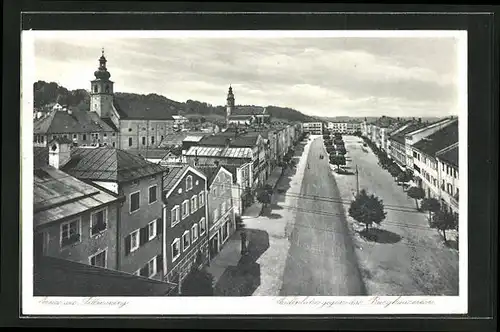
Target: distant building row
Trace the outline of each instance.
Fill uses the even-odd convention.
[[[427,197],[432,197],[438,199],[444,209],[458,214],[459,206],[459,174],[458,170],[459,142],[459,129],[457,117],[449,117],[433,123],[425,123],[420,120],[401,122],[394,121],[389,118],[381,118],[373,123],[363,122],[361,126],[363,136],[368,138],[384,151],[404,170],[411,170],[415,177],[416,185],[423,188]]]

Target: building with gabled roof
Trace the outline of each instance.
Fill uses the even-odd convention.
[[[75,146],[110,146],[115,147],[117,142],[117,129],[99,117],[98,113],[68,109],[55,109],[46,116],[39,119],[34,122],[34,146],[46,146],[50,140],[57,138],[63,138],[70,139]]]
[[[406,162],[406,150],[405,139],[406,135],[412,132],[422,128],[426,126],[426,124],[419,122],[407,122],[402,126],[391,133],[389,137],[388,152],[391,157],[400,167],[405,168],[407,163]]]
[[[458,154],[459,131],[458,120],[451,122],[430,134],[424,137],[416,143],[412,145],[412,155],[414,175],[418,186],[422,187],[425,191],[427,197],[434,197],[441,201],[442,206],[449,206],[451,203],[451,199],[458,191],[458,166],[454,167],[443,160],[439,160],[439,155],[453,155],[454,151]],[[445,200],[443,196],[449,196]],[[458,202],[456,207],[458,210]]]
[[[234,202],[241,198],[241,194],[237,191],[238,187],[233,185],[233,174],[223,166],[219,165],[204,166],[197,168],[206,175],[208,183],[207,186],[208,219],[209,239],[209,256],[211,260],[217,255],[229,238],[236,231]]]
[[[163,183],[162,192],[164,229],[168,230],[165,234],[163,241],[163,262],[164,280],[180,284],[194,265],[199,268],[208,262],[208,246],[207,205],[206,201],[207,193],[207,177],[201,172],[188,164],[180,164],[174,166],[170,166],[163,176]]]
[[[119,149],[109,148],[70,148],[68,153],[67,144],[54,143],[56,147],[54,156],[49,156],[49,162],[55,165],[59,164],[60,169],[74,177],[100,187],[115,195],[123,197],[123,204],[119,205],[117,215],[117,228],[116,233],[118,266],[121,271],[157,279],[162,279],[162,261],[162,238],[163,228],[161,194],[163,173],[167,170],[163,167],[149,162],[140,157]],[[49,152],[53,150],[51,145]]]
[[[49,165],[39,165],[34,168],[33,197],[34,258],[37,259],[42,256],[47,256],[100,267],[115,270],[119,269],[116,232],[118,225],[118,208],[123,198],[104,189],[79,180]]]

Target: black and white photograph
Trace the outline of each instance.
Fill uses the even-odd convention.
[[[22,31],[22,206],[23,310],[38,314],[87,314],[195,314],[400,313],[467,313],[467,176],[467,136],[467,31],[245,31]]]

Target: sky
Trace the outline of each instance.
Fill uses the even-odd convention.
[[[91,33],[84,35],[46,35],[34,39],[35,80],[53,81],[69,89],[89,89],[103,47],[108,62],[107,66],[115,85],[115,91],[144,94],[155,93],[180,102],[192,99],[216,105],[225,105],[228,87],[232,84],[236,105],[271,105],[294,108],[308,115],[329,117],[340,116],[404,116],[427,117],[457,115],[459,99],[458,39],[452,37],[392,38],[377,37],[273,38],[198,38],[194,37],[146,38],[122,37]]]

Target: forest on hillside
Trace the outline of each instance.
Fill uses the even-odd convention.
[[[189,117],[224,117],[226,113],[226,106],[214,106],[208,103],[189,99],[185,102],[180,102],[169,99],[161,95],[155,94],[144,95],[132,93],[115,93],[115,96],[136,102],[140,102],[145,104],[152,103],[165,103],[165,109],[170,110],[174,113],[183,115]],[[81,110],[88,111],[90,107],[90,97],[89,92],[83,89],[70,90],[53,82],[38,81],[33,84],[34,92],[34,107],[38,109],[43,109],[46,105],[57,102],[59,104],[77,108]],[[291,108],[275,106],[266,106],[272,118],[296,122],[314,121],[313,118]]]

